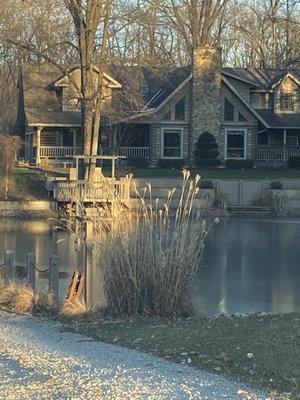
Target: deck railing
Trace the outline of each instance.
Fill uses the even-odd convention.
[[[77,201],[81,201],[86,202],[90,201],[103,202],[110,202],[117,199],[121,201],[128,202],[130,199],[130,178],[122,178],[119,180],[115,180],[106,178],[99,182],[73,181],[61,182],[57,182],[53,194],[55,199],[62,202]]]
[[[148,159],[149,157],[149,147],[120,147],[115,149],[109,148],[105,148],[103,149],[103,153],[108,154],[113,154],[118,156],[122,156],[128,158],[139,158]]]
[[[40,157],[55,158],[55,159],[62,158],[71,158],[76,155],[80,155],[82,153],[82,149],[81,147],[73,148],[75,147],[63,146],[41,146],[40,149]]]

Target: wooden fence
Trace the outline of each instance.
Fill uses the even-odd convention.
[[[34,290],[36,286],[36,276],[37,272],[41,273],[48,274],[48,290],[57,300],[59,295],[59,259],[58,255],[51,255],[49,258],[49,262],[48,267],[44,268],[38,267],[36,264],[36,257],[34,253],[28,253],[26,259],[26,263],[23,264],[15,262],[15,252],[12,250],[6,250],[3,263],[0,265],[1,269],[0,269],[4,284],[8,284],[10,282],[21,282],[30,285]]]

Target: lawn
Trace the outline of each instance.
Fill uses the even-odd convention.
[[[101,341],[136,349],[162,357],[166,359],[204,369],[247,383],[251,386],[261,388],[270,394],[277,395],[281,399],[297,399],[299,394],[300,372],[300,314],[286,314],[284,315],[268,315],[262,316],[256,315],[245,317],[233,317],[203,318],[179,320],[140,319],[96,322],[79,321],[62,321],[64,329],[78,332]]]
[[[42,199],[47,197],[47,193],[45,189],[45,180],[44,176],[40,171],[32,169],[22,168],[16,168],[14,172],[14,180],[16,184],[16,191],[15,196],[23,199],[30,198]]]
[[[300,179],[300,170],[292,169],[252,169],[248,170],[228,169],[192,169],[191,171],[193,175],[197,173],[201,175],[203,179],[268,179],[272,180],[283,179]],[[132,169],[128,168],[125,172],[132,172],[135,178],[181,178],[181,170],[169,169],[150,168],[146,169]]]

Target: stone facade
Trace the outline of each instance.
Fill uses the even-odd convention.
[[[203,132],[208,131],[214,135],[219,143],[220,141],[221,105],[221,79],[222,57],[221,49],[206,44],[205,46],[196,48],[194,52],[193,73],[192,106],[192,145],[196,143],[198,138]]]

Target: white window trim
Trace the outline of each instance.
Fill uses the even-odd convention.
[[[164,159],[183,159],[183,138],[184,128],[170,127],[163,127],[161,130],[161,158]],[[164,132],[167,131],[171,131],[169,130],[178,131],[180,132],[181,143],[180,150],[180,157],[165,157],[164,154]]]
[[[225,155],[224,159],[227,160],[232,160],[230,159],[237,160],[243,160],[247,159],[246,148],[247,150],[247,129],[232,129],[229,128],[225,129]],[[234,157],[236,158],[231,157],[227,157],[227,142],[228,132],[237,132],[243,133],[244,137],[244,157],[238,157],[240,158]]]

